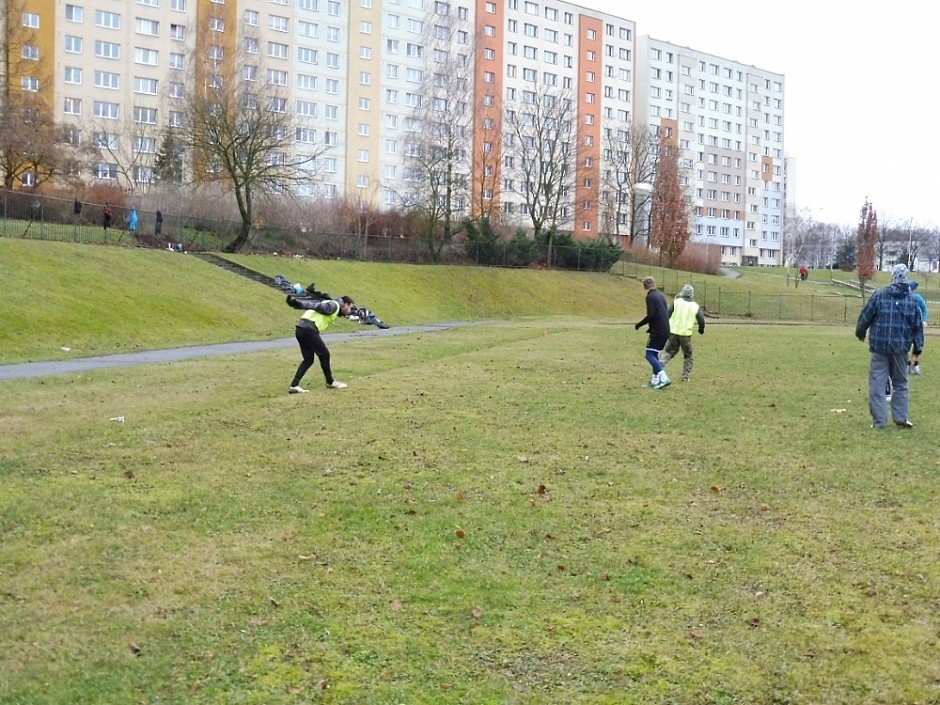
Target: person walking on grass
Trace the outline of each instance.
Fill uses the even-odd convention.
[[[664,349],[659,359],[665,367],[681,348],[683,355],[683,365],[682,380],[688,383],[693,367],[693,349],[692,334],[696,326],[700,335],[705,333],[705,319],[700,306],[694,300],[694,290],[691,284],[686,284],[682,289],[668,310],[670,333]]]
[[[295,327],[295,333],[303,358],[296,371],[289,388],[290,393],[305,393],[309,390],[301,386],[302,379],[317,358],[326,381],[326,386],[331,389],[346,389],[347,384],[334,379],[331,368],[329,350],[321,336],[339,316],[348,317],[355,306],[353,299],[345,295],[337,299],[315,300],[299,298],[293,295],[287,295],[287,302],[291,307],[304,310]]]
[[[666,300],[663,294],[657,290],[654,278],[648,276],[641,281],[646,293],[646,316],[634,325],[638,331],[643,325],[648,325],[648,336],[645,357],[652,369],[652,374],[650,386],[657,389],[661,389],[671,384],[659,357],[670,334],[669,319]]]
[[[913,298],[921,312],[922,320],[922,324],[925,331],[928,326],[928,318],[929,314],[927,305],[925,299],[920,293],[916,291],[918,286],[918,282],[912,280],[910,284]],[[920,359],[920,355],[912,355],[909,360],[909,372],[917,375],[921,375]]]
[[[909,418],[908,354],[920,355],[925,344],[921,313],[912,295],[906,264],[898,264],[892,270],[892,284],[873,293],[859,315],[854,335],[864,343],[867,334],[871,356],[869,372],[869,409],[873,420],[872,427],[880,430],[887,426],[889,405],[886,399],[886,384],[891,383],[890,413],[894,423],[900,427],[909,429],[915,427]]]

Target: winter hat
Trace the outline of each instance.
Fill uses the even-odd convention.
[[[694,290],[691,284],[685,284],[680,293],[680,297],[687,300],[692,300],[694,296]]]
[[[908,268],[904,263],[899,263],[894,266],[892,270],[892,283],[907,283]]]

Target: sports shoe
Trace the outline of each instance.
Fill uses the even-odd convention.
[[[654,387],[656,389],[663,389],[671,384],[671,380],[667,376],[663,375]]]
[[[331,383],[326,385],[329,389],[342,389],[347,388],[348,385],[346,383],[336,380]]]
[[[306,393],[310,390],[304,388],[299,385],[294,385],[289,388],[289,393],[293,394],[302,393]]]
[[[914,428],[914,423],[909,420],[903,420],[905,421],[895,422],[898,427],[909,429]]]
[[[912,372],[916,375],[920,375],[921,373],[921,368],[919,364],[915,364],[912,368]]]

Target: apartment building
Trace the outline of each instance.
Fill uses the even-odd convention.
[[[428,138],[444,133],[463,142],[447,148],[448,169],[460,176],[459,208],[474,214],[486,213],[508,225],[528,227],[546,192],[558,203],[551,219],[580,238],[625,232],[624,213],[604,213],[602,194],[612,135],[625,135],[636,117],[654,127],[672,119],[680,135],[688,190],[695,207],[695,237],[721,247],[723,262],[779,265],[783,222],[783,76],[647,38],[636,38],[634,22],[567,2],[524,0],[90,0],[11,0],[5,33],[13,60],[5,69],[12,88],[42,95],[55,119],[70,126],[70,139],[98,150],[85,177],[143,192],[153,184],[155,163],[164,135],[183,124],[188,98],[201,87],[240,81],[278,92],[268,105],[292,114],[298,153],[317,152],[317,177],[298,188],[303,197],[350,201],[367,208],[392,208],[424,198],[417,160],[429,150]],[[541,140],[544,133],[556,133],[555,144]],[[538,181],[552,171],[552,183]]]
[[[783,265],[784,219],[787,203],[787,180],[784,146],[784,79],[783,75],[644,36],[638,38],[637,110],[653,128],[667,125],[677,130],[682,176],[693,213],[694,233],[691,240],[719,248],[722,264],[777,266]]]

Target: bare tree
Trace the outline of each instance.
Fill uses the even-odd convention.
[[[468,146],[471,142],[473,117],[470,106],[473,64],[470,46],[454,41],[455,35],[472,36],[471,27],[451,13],[446,15],[433,13],[428,16],[426,43],[432,59],[425,74],[421,105],[417,106],[411,119],[417,136],[406,145],[406,180],[410,182],[410,187],[402,202],[406,209],[418,214],[423,224],[422,238],[436,261],[444,249],[462,229],[462,222],[469,212],[471,157]]]
[[[241,219],[241,227],[235,238],[223,248],[229,252],[240,251],[250,240],[255,220],[255,200],[291,197],[300,184],[312,184],[317,181],[318,159],[330,148],[323,141],[301,152],[296,148],[295,141],[297,127],[286,87],[270,81],[263,83],[255,77],[249,80],[237,70],[236,60],[227,70],[208,75],[204,85],[191,93],[184,125],[179,130],[179,140],[192,151],[194,181],[203,184],[217,184],[234,196]]]
[[[639,123],[608,127],[605,132],[603,190],[601,199],[606,232],[620,236],[622,227],[629,225],[628,238],[630,246],[634,243],[642,228],[643,214],[647,212],[652,189],[636,188],[639,184],[652,186],[656,170],[657,148],[658,137],[646,124]]]
[[[75,132],[68,126],[55,124],[52,95],[53,57],[42,53],[37,31],[27,20],[29,4],[23,0],[0,0],[0,112],[0,173],[4,187],[12,189],[17,182],[36,187],[58,175],[65,175],[74,170],[77,156],[69,147],[70,137]]]
[[[522,91],[522,100],[507,109],[505,121],[505,150],[512,155],[513,168],[503,168],[513,182],[514,191],[522,197],[523,207],[530,220],[535,240],[548,231],[548,261],[551,262],[554,230],[571,222],[573,215],[570,205],[575,185],[578,150],[574,98],[567,92],[544,87],[540,90]]]
[[[662,128],[660,134],[657,167],[653,193],[651,241],[666,258],[669,265],[673,266],[686,247],[690,237],[688,205],[681,184],[679,170],[679,148],[671,128]]]
[[[134,196],[148,192],[154,181],[154,169],[160,144],[160,135],[154,123],[137,119],[141,117],[127,113],[123,122],[117,125],[112,121],[97,121],[90,124],[92,144],[97,150],[97,159],[107,164],[114,170],[113,176],[123,190]]]
[[[877,214],[872,204],[866,199],[861,211],[857,234],[857,269],[859,285],[863,300],[865,296],[866,283],[875,276],[875,248],[878,237],[878,227]]]

